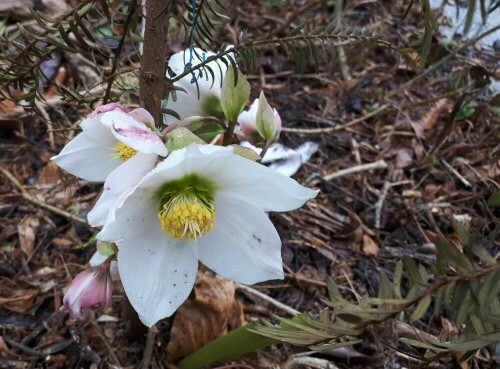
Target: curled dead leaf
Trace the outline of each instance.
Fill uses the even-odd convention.
[[[32,289],[26,289],[20,288],[11,281],[6,279],[2,279],[0,286],[0,306],[6,309],[16,313],[23,313],[29,310],[33,307],[35,301],[35,297],[39,294],[38,290]]]
[[[194,288],[195,299],[189,300],[182,305],[177,312],[173,324],[171,332],[171,339],[167,346],[167,357],[170,362],[174,362],[179,359],[193,352],[204,345],[227,332],[229,324],[233,329],[235,324],[242,323],[242,304],[235,305],[235,286],[233,282],[224,279],[208,276],[202,273],[198,273],[198,278]]]
[[[25,253],[28,258],[32,257],[34,250],[34,246],[36,233],[40,224],[38,218],[35,216],[26,216],[17,226],[21,250]]]

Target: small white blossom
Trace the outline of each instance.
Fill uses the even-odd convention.
[[[207,64],[207,68],[203,68],[193,71],[174,83],[174,86],[182,88],[185,91],[176,91],[176,102],[171,95],[166,104],[166,108],[173,110],[180,116],[181,120],[194,116],[214,116],[223,115],[220,103],[222,82],[227,71],[227,65],[221,61],[213,61]],[[186,65],[190,62],[190,51],[187,49],[171,56],[168,63],[169,68],[177,75],[182,74],[185,70]],[[210,52],[206,52],[198,48],[193,48],[191,67],[195,67],[208,58],[217,54]],[[164,123],[169,125],[178,121],[176,117],[166,114],[164,116]],[[209,68],[213,71],[213,75],[208,72]]]
[[[131,111],[119,104],[109,104],[99,108],[88,118],[81,123],[82,132],[79,134],[64,147],[60,154],[52,158],[55,163],[68,172],[76,176],[89,181],[104,181],[111,172],[130,159],[135,158],[134,162],[141,165],[143,161],[149,161],[150,157],[167,156],[167,151],[162,141],[153,131],[154,121],[150,114],[142,108]]]

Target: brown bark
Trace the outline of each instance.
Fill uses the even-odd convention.
[[[157,128],[161,126],[162,122],[161,103],[161,99],[163,95],[165,75],[165,63],[169,49],[167,42],[167,37],[169,18],[167,7],[168,2],[164,0],[148,0],[146,6],[146,24],[144,38],[144,48],[141,62],[140,85],[140,96],[141,106],[150,112],[155,120]]]

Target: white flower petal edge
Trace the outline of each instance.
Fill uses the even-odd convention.
[[[272,211],[279,212],[295,210],[301,206],[308,200],[314,198],[320,192],[302,186],[292,179],[280,173],[275,172],[264,166],[236,155],[231,155],[223,161],[215,162],[200,169],[200,174],[208,178],[213,178],[225,194],[235,196],[242,196],[249,202],[259,207],[265,211]]]
[[[281,241],[275,228],[264,211],[248,202],[242,197],[236,198],[222,195],[215,201],[216,213],[216,226],[213,231],[198,239],[200,261],[221,276],[240,283],[251,284],[274,279],[283,279],[283,274],[281,252]]]
[[[149,172],[154,168],[157,158],[157,154],[148,154],[138,153],[110,173],[105,182],[103,192],[92,210],[88,215],[89,224],[94,227],[102,226],[114,220],[115,209],[120,206],[133,189],[136,184]]]
[[[109,173],[119,166],[123,162],[119,159],[114,157],[114,152],[111,146],[105,146],[101,143],[94,140],[84,131],[78,135],[65,146],[58,156],[51,158],[56,164],[71,174],[86,180],[99,182],[104,181]]]
[[[120,275],[126,294],[135,310],[137,311],[142,322],[149,327],[153,325],[162,318],[172,315],[175,311],[188,297],[194,284],[198,267],[198,250],[195,242],[185,242],[168,237],[159,224],[141,237],[133,237],[125,239],[118,254],[118,266]]]

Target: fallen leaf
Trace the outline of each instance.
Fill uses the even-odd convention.
[[[59,248],[67,248],[73,245],[74,244],[72,241],[65,238],[56,237],[51,240],[53,245]]]
[[[198,273],[198,278],[194,288],[195,299],[186,301],[178,310],[174,320],[171,332],[171,339],[167,346],[167,357],[169,362],[173,362],[193,352],[204,345],[227,332],[229,322],[235,320],[230,316],[241,315],[241,304],[239,311],[235,312],[234,306],[235,302],[235,286],[233,282],[223,279],[208,276],[202,273]]]
[[[6,279],[2,279],[0,286],[0,306],[6,309],[16,313],[23,313],[31,309],[34,303],[35,298],[38,294],[38,290],[32,289],[26,289],[20,288],[12,282]]]
[[[25,253],[28,258],[32,257],[34,250],[35,237],[39,226],[39,221],[37,217],[33,216],[26,216],[17,226],[21,250]]]
[[[416,133],[418,138],[425,138],[426,134],[430,134],[433,130],[437,123],[440,116],[444,113],[449,111],[451,104],[449,100],[445,99],[440,99],[427,111],[425,112],[417,122],[415,122],[414,127]]]
[[[380,249],[373,239],[368,235],[364,234],[366,235],[363,235],[363,251],[366,255],[371,256],[376,256],[380,253]]]
[[[49,161],[46,166],[42,169],[39,176],[38,181],[39,184],[55,184],[59,182],[60,180],[59,171],[59,167],[53,161]]]

